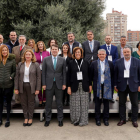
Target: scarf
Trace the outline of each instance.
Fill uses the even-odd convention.
[[[111,82],[110,69],[107,59],[105,59],[105,67],[104,82],[104,87],[103,98],[105,99],[112,100],[112,95]],[[101,70],[100,59],[98,59],[98,73],[97,88],[97,98],[98,96],[101,100],[102,97],[101,84]]]

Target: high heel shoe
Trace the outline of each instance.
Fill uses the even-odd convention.
[[[23,126],[28,126],[28,123],[23,123]]]
[[[32,124],[33,123],[28,123],[28,126],[31,126]]]

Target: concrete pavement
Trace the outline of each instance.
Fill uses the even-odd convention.
[[[56,117],[53,113],[53,117],[49,127],[44,127],[44,122],[39,122],[39,116],[37,115],[35,116],[33,121],[33,125],[29,127],[23,127],[22,125],[24,120],[22,115],[16,114],[12,114],[11,119],[11,124],[9,128],[5,128],[4,123],[5,123],[5,119],[3,119],[3,124],[0,128],[0,140],[139,140],[140,138],[140,118],[138,121],[139,127],[135,129],[132,125],[132,122],[128,121],[125,125],[121,126],[117,126],[117,124],[119,120],[119,115],[117,114],[111,115],[109,122],[111,124],[108,126],[104,126],[103,121],[101,126],[96,126],[95,121],[93,115],[90,114],[89,119],[89,125],[87,126],[82,127],[78,126],[73,126],[70,121],[69,114],[65,115],[64,122],[64,126],[62,127],[58,127],[58,123]],[[3,118],[6,118],[5,114]]]

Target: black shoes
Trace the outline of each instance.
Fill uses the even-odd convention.
[[[45,106],[46,102],[42,102],[42,106]]]
[[[28,123],[28,126],[31,126],[32,124],[33,123]]]
[[[59,121],[58,126],[61,127],[63,126],[63,121]]]
[[[105,122],[104,120],[104,125],[107,126],[109,126],[109,122],[106,120]]]
[[[48,127],[50,123],[50,121],[46,121],[44,125],[46,127]]]
[[[6,120],[5,127],[9,127],[10,126],[10,122],[8,121],[7,122]]]
[[[78,126],[80,124],[78,122],[74,124],[74,126]]]
[[[28,126],[28,123],[23,123],[23,126]]]
[[[96,125],[99,126],[101,126],[101,122],[100,121],[96,121]]]

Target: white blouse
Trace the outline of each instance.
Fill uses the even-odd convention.
[[[32,62],[30,64],[28,68],[26,65],[26,61],[25,63],[25,68],[24,75],[23,82],[30,82],[29,79],[29,69]]]

